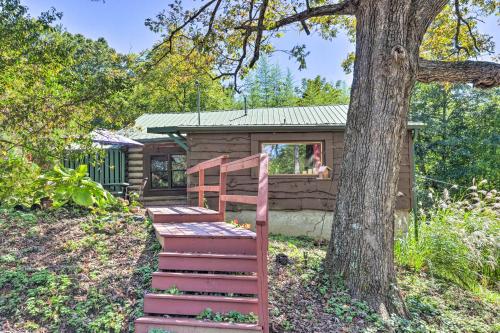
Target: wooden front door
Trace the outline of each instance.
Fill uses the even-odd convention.
[[[173,143],[163,143],[161,144],[149,144],[144,146],[144,178],[148,178],[144,191],[145,196],[186,195],[187,178],[186,173],[187,163],[185,150]]]

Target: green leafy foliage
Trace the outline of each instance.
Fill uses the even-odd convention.
[[[18,154],[10,153],[0,159],[0,179],[2,183],[0,190],[0,208],[18,207],[29,208],[49,202],[51,206],[58,208],[64,205],[70,204],[88,208],[95,207],[102,209],[111,209],[120,208],[120,202],[100,184],[87,177],[87,165],[81,165],[75,170],[56,165],[52,170],[44,171],[37,165]]]
[[[128,99],[127,112],[136,117],[144,113],[183,112],[196,112],[197,103],[198,87],[200,92],[200,110],[206,110],[229,109],[233,104],[232,91],[224,87],[221,81],[212,79],[210,71],[211,66],[209,57],[194,50],[188,58],[179,54],[191,48],[189,44],[178,42],[173,52],[160,60],[156,58],[154,52],[147,53],[147,61],[135,63],[133,67],[138,76]],[[165,49],[160,47],[158,51]]]
[[[37,18],[29,16],[27,8],[21,5],[20,0],[0,0],[0,111],[0,149],[21,149],[30,154],[35,162],[45,163],[58,158],[71,142],[88,144],[87,135],[95,127],[108,127],[115,128],[131,121],[125,112],[126,91],[130,88],[133,73],[130,68],[131,57],[120,55],[110,48],[104,39],[93,40],[66,32],[56,23],[63,15],[52,9]]]
[[[151,286],[151,272],[157,270],[150,259],[160,251],[150,252],[148,248],[155,242],[152,225],[125,213],[92,214],[89,210],[64,207],[56,210],[24,212],[0,209],[0,232],[2,239],[0,246],[0,323],[8,322],[10,330],[24,332],[133,332],[133,320],[142,315],[142,296]],[[34,228],[41,231],[30,237],[25,236]]]
[[[327,105],[338,104],[348,104],[349,100],[349,92],[345,85],[342,81],[338,81],[334,84],[327,82],[325,78],[318,76],[313,79],[303,79],[300,86],[295,85],[294,78],[289,69],[285,71],[277,64],[271,64],[268,58],[263,55],[257,63],[255,68],[248,73],[244,80],[244,86],[243,93],[247,98],[247,104],[249,108],[268,107],[293,106]],[[238,103],[242,102],[240,96]]]
[[[224,313],[215,312],[209,308],[207,308],[198,315],[197,318],[219,322],[244,323],[257,323],[257,317],[254,313],[247,314],[243,314],[236,311],[232,311]]]
[[[326,276],[322,265],[326,247],[318,244],[312,239],[305,237],[289,237],[273,235],[270,238],[270,279],[271,321],[279,331],[289,332],[298,331],[316,331],[320,332],[338,331],[371,333],[392,331],[409,333],[438,332],[479,332],[483,333],[496,332],[500,326],[499,317],[498,299],[486,293],[476,294],[463,289],[463,287],[424,270],[416,271],[397,267],[398,285],[404,298],[409,314],[408,318],[393,316],[385,321],[364,303],[351,297],[342,280],[338,277],[332,280]],[[286,266],[274,262],[279,255],[286,255],[288,258]],[[321,323],[330,319],[339,325]],[[324,325],[318,327],[319,322]]]
[[[319,76],[317,76],[313,79],[302,79],[302,86],[300,90],[301,98],[298,102],[298,105],[305,106],[326,105],[349,104],[349,91],[344,82],[338,81],[334,84],[327,82],[326,79]]]
[[[87,166],[82,164],[75,170],[56,165],[53,170],[41,176],[39,180],[42,184],[44,193],[53,200],[53,207],[59,207],[69,203],[73,203],[80,206],[89,207],[96,206],[100,208],[108,207],[117,203],[116,198],[102,187],[102,185],[94,181],[87,176]]]
[[[244,94],[247,98],[248,107],[251,108],[265,107],[292,106],[296,104],[297,97],[294,90],[293,76],[289,70],[285,72],[276,64],[270,64],[268,57],[262,57],[258,62],[255,68],[249,72],[244,81]]]
[[[498,202],[500,199],[496,190],[486,191],[481,189],[476,186],[472,186],[466,195],[459,200],[452,200],[446,189],[440,197],[435,197],[435,193],[431,190],[430,195],[433,199],[433,205],[431,209],[420,212],[418,240],[413,236],[413,226],[408,234],[402,236],[397,240],[395,248],[395,258],[398,263],[419,271],[425,271],[449,280],[467,289],[474,290],[490,289],[498,293],[498,287],[497,283],[500,276],[500,253],[497,242],[500,236],[500,215]]]
[[[148,333],[170,333],[172,332],[164,329],[158,328],[153,328],[148,330]]]
[[[144,315],[142,298],[145,292],[151,292],[151,273],[158,270],[156,258],[161,249],[155,238],[151,221],[136,221],[132,215],[121,213],[95,215],[86,210],[65,207],[57,210],[25,212],[0,209],[0,233],[3,237],[0,246],[0,322],[8,321],[13,331],[46,332],[133,332],[133,320]],[[280,332],[306,331],[327,332],[335,331],[358,332],[387,332],[390,326],[395,332],[475,332],[484,333],[498,331],[498,307],[486,301],[482,295],[474,295],[447,281],[420,272],[398,270],[399,285],[406,298],[407,307],[412,315],[410,319],[395,318],[381,326],[379,319],[365,304],[351,298],[339,279],[333,285],[321,272],[326,247],[307,237],[270,236],[270,323]],[[204,315],[207,319],[238,322],[252,319],[239,313],[218,314],[206,311]],[[276,263],[277,254],[285,254],[289,259],[285,266]],[[24,236],[34,227],[44,231],[29,238]],[[321,326],[323,320],[330,320],[329,326]]]
[[[412,97],[410,119],[424,122],[426,126],[420,130],[416,142],[416,164],[418,173],[423,176],[458,185],[469,186],[473,178],[480,179],[488,179],[490,187],[496,187],[500,182],[500,155],[498,151],[500,140],[498,125],[500,121],[500,113],[498,107],[500,100],[500,89],[484,90],[474,89],[466,85],[441,85],[435,84],[429,85],[417,84]],[[430,187],[443,189],[443,184],[427,179],[417,178],[421,187],[425,188]]]
[[[29,161],[24,157],[11,151],[7,152],[3,151],[0,155],[0,207],[12,207],[18,205],[27,207],[31,206],[39,195],[34,185],[40,175],[41,171],[38,165]]]

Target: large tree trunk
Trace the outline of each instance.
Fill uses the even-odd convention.
[[[294,174],[300,174],[300,170],[299,155],[299,145],[295,145],[294,148]]]
[[[393,252],[394,238],[394,214],[400,159],[400,152],[406,130],[410,93],[417,76],[418,62],[418,48],[428,23],[414,7],[415,1],[379,0],[375,1],[361,1],[357,13],[356,58],[350,104],[346,128],[344,154],[331,239],[327,257],[327,269],[331,275],[339,275],[343,278],[353,297],[364,300],[383,315],[390,313],[407,314],[397,291]]]

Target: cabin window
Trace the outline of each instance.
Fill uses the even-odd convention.
[[[169,176],[168,159],[163,156],[151,156],[151,189],[158,189],[169,188]]]
[[[269,155],[269,175],[317,175],[319,168],[323,163],[323,146],[322,142],[266,142],[261,144],[261,151]]]
[[[187,166],[186,159],[186,155],[176,154],[170,155],[171,159],[172,177],[172,187],[186,187],[187,183],[187,179],[186,170]]]
[[[150,165],[150,169],[151,189],[158,189],[179,188],[186,187],[186,155],[178,154],[166,154],[168,155],[156,156],[151,156]]]

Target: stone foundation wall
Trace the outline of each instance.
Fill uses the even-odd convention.
[[[299,236],[303,235],[315,238],[329,239],[331,233],[333,213],[328,211],[309,210],[295,211],[285,211],[271,210],[269,213],[269,232],[275,234],[280,234],[290,236]],[[255,222],[255,211],[247,210],[236,212],[226,212],[226,220],[231,220],[238,219],[239,223],[251,224],[253,229]],[[395,214],[395,235],[399,232],[406,232],[408,228],[408,224],[409,212],[402,210],[398,210]]]

